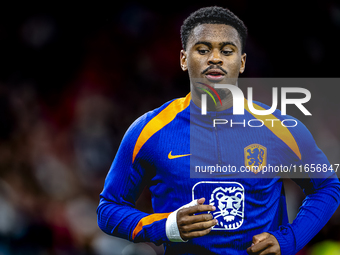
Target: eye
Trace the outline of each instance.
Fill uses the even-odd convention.
[[[203,55],[209,52],[209,50],[202,49],[198,49],[200,50],[197,50],[200,55]]]
[[[228,56],[232,54],[234,52],[230,50],[223,50],[220,52],[224,55]]]

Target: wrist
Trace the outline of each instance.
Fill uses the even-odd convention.
[[[189,203],[179,208],[175,211],[170,214],[167,219],[166,224],[166,235],[170,242],[186,242],[189,240],[184,240],[182,239],[178,228],[177,219],[177,213],[180,209],[185,208],[192,206],[197,205],[197,200],[194,200]]]

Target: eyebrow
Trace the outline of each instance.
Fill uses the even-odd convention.
[[[227,41],[229,42],[224,42],[220,43],[221,47],[222,48],[227,45],[231,45],[237,48],[237,47],[233,42]]]
[[[222,48],[227,45],[231,45],[237,48],[237,46],[232,42],[228,41],[226,42],[222,42],[219,44],[221,47]],[[199,41],[194,44],[197,45],[201,44],[205,45],[210,48],[212,48],[212,44],[209,42],[203,41]]]

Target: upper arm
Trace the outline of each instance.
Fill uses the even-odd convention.
[[[301,159],[299,163],[302,166],[297,168],[299,171],[291,174],[292,179],[302,188],[306,195],[316,192],[318,190],[328,186],[332,184],[338,185],[339,181],[337,176],[335,172],[331,171],[330,164],[326,156],[323,152],[317,145],[312,135],[308,129],[299,121],[298,126],[290,129],[299,147],[301,154]]]
[[[132,207],[135,207],[135,202],[146,184],[147,180],[145,178],[145,169],[132,160],[134,147],[141,129],[142,129],[147,120],[147,116],[143,115],[132,124],[126,132],[122,140],[106,178],[103,190],[100,195],[101,201],[105,200]]]

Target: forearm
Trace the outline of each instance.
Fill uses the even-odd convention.
[[[161,214],[148,214],[131,207],[124,205],[120,205],[102,198],[97,210],[98,220],[98,224],[102,231],[108,234],[126,239],[135,242],[152,242],[158,245],[169,240],[166,238],[165,224],[168,214],[169,213]]]
[[[280,226],[280,229],[274,232],[269,232],[277,238],[281,248],[281,254],[295,254],[302,248],[318,233],[331,217],[337,208],[340,200],[339,196],[340,190],[339,183],[337,180],[326,185],[326,187],[306,196],[295,220],[290,224]]]

